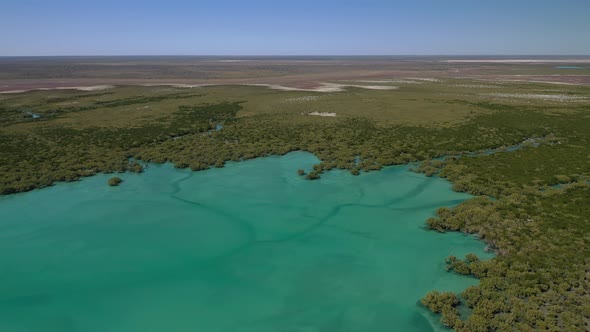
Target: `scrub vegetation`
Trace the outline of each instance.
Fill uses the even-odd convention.
[[[117,177],[113,177],[108,180],[108,185],[111,186],[117,186],[123,182],[123,180],[121,178]]]
[[[490,261],[480,261],[472,256],[462,260],[451,256],[447,262],[449,270],[482,279],[480,285],[465,290],[460,297],[473,311],[466,321],[460,320],[454,304],[445,303],[441,321],[459,331],[535,331],[539,330],[558,331],[585,331],[589,330],[590,304],[590,120],[583,109],[571,114],[554,116],[546,123],[552,127],[551,144],[542,144],[537,147],[525,147],[517,151],[423,162],[419,170],[429,174],[437,173],[453,182],[454,190],[468,192],[479,196],[452,209],[442,208],[437,211],[437,217],[427,221],[428,228],[439,231],[459,231],[473,234],[488,243],[489,248],[499,255]],[[445,299],[439,293],[430,293],[422,302],[429,308]],[[528,116],[529,121],[535,121],[532,116]]]
[[[478,196],[452,209],[442,208],[425,225],[435,231],[459,231],[479,236],[498,256],[482,262],[475,256],[449,257],[447,264],[450,272],[478,277],[481,282],[459,294],[432,291],[421,300],[425,307],[441,315],[441,323],[460,331],[588,331],[590,316],[590,123],[589,106],[590,88],[526,83],[500,84],[457,79],[406,84],[397,82],[398,90],[374,90],[351,88],[341,92],[276,91],[261,87],[225,86],[190,88],[128,86],[93,92],[58,90],[0,95],[0,193],[10,194],[48,186],[58,181],[72,181],[101,172],[141,172],[146,162],[172,162],[176,167],[197,170],[223,166],[226,161],[236,161],[303,150],[316,154],[321,162],[308,170],[299,169],[296,173],[312,181],[331,169],[345,169],[356,175],[391,165],[418,162],[416,170],[430,176],[441,176],[452,182],[456,191],[468,192]],[[578,96],[567,103],[550,99],[500,97],[504,94],[549,94]],[[308,112],[335,112],[338,117],[309,117]],[[470,307],[470,315],[460,316],[461,307]]]

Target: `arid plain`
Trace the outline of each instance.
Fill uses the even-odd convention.
[[[524,81],[590,85],[590,58],[584,57],[422,57],[233,57],[159,57],[155,56],[139,57],[8,57],[0,58],[0,91],[25,90],[41,88],[70,87],[104,85],[179,84],[195,85],[206,84],[269,84],[295,88],[315,88],[324,82],[416,78],[464,78],[501,81]],[[572,63],[586,65],[574,70],[559,65]]]

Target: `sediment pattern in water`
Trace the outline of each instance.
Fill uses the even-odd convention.
[[[296,175],[297,168],[309,168],[318,161],[312,154],[297,152],[280,157],[271,157],[230,164],[226,168],[197,172],[175,169],[169,165],[151,165],[144,174],[123,174],[124,184],[115,188],[105,185],[110,175],[100,175],[77,182],[0,198],[0,331],[84,332],[215,331],[438,331],[437,319],[419,306],[418,300],[431,289],[460,291],[478,280],[445,272],[444,259],[450,255],[462,256],[471,251],[485,258],[484,244],[462,234],[441,234],[424,230],[424,222],[438,207],[456,205],[470,196],[451,191],[449,182],[409,172],[405,165],[355,177],[344,171],[327,172],[319,181],[307,181]]]

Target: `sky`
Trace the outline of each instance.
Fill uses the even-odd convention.
[[[97,55],[531,55],[590,55],[590,0],[337,0],[117,0],[0,0],[0,56]]]

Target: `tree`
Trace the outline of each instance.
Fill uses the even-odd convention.
[[[445,292],[441,293],[437,291],[430,291],[425,297],[421,299],[421,303],[430,310],[435,313],[441,313],[444,308],[453,308],[460,304],[459,300],[455,294],[451,292]]]
[[[117,186],[124,181],[121,178],[117,177],[113,177],[108,180],[108,185],[111,186]]]
[[[313,171],[311,172],[306,175],[306,179],[311,180],[315,180],[320,178],[319,172],[315,171]]]
[[[130,171],[137,173],[142,173],[143,171],[144,170],[142,165],[136,162],[133,162],[129,167]]]

